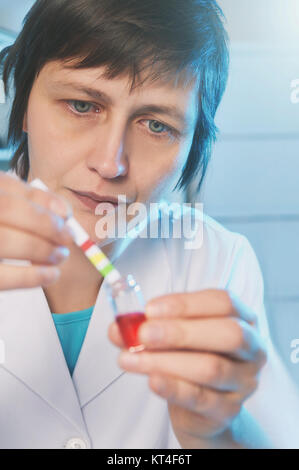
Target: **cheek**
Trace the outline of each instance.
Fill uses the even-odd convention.
[[[170,194],[180,177],[188,156],[192,143],[192,137],[183,141],[178,141],[175,143],[150,143],[141,140],[135,139],[134,157],[131,162],[130,168],[137,186],[140,199],[143,201],[150,201],[154,202],[161,197]]]
[[[64,173],[70,168],[75,166],[76,155],[80,154],[78,140],[80,141],[80,133],[74,134],[71,129],[54,106],[50,106],[46,100],[39,96],[32,96],[28,103],[27,118],[28,145],[29,151],[30,169],[34,174],[45,175],[47,181]]]
[[[59,150],[61,146],[62,136],[58,127],[55,122],[55,117],[52,113],[50,107],[46,105],[43,101],[33,97],[29,102],[27,113],[27,123],[28,141],[30,164],[30,168],[45,166],[51,171],[51,168],[58,164],[61,159],[54,159],[53,155],[59,155]]]

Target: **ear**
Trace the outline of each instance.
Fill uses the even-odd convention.
[[[27,128],[28,130],[27,123],[27,110],[24,116],[23,123],[23,132],[27,132],[26,133],[28,132]]]

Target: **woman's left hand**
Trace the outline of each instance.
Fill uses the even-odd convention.
[[[147,320],[139,327],[139,339],[147,347],[144,351],[136,353],[122,351],[119,358],[119,364],[124,370],[149,375],[149,387],[156,393],[167,400],[172,426],[178,440],[183,448],[192,448],[201,447],[202,442],[217,440],[218,436],[228,431],[234,419],[239,413],[244,402],[255,390],[258,384],[258,375],[266,360],[265,348],[256,327],[257,315],[237,299],[224,290],[209,289],[195,292],[166,295],[152,300],[146,306]],[[118,326],[115,322],[109,327],[109,338],[118,347],[125,348]]]

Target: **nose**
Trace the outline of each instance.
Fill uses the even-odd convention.
[[[126,175],[128,171],[128,159],[126,155],[124,142],[125,138],[125,130],[111,125],[105,129],[101,129],[100,136],[96,143],[94,151],[90,154],[87,163],[90,170],[97,171],[102,178],[111,179]]]

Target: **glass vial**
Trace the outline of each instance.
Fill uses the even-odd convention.
[[[138,339],[138,331],[139,327],[146,319],[144,311],[145,309],[145,302],[140,287],[136,282],[133,276],[130,273],[127,277],[123,277],[112,285],[107,285],[108,296],[113,307],[116,322],[117,322],[124,342],[127,348],[131,352],[136,352],[144,349],[144,345],[141,344]]]

